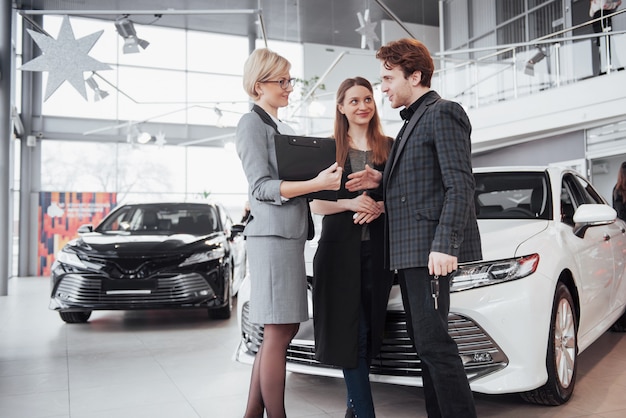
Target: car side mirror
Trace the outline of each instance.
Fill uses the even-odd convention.
[[[77,231],[80,234],[93,232],[93,225],[91,224],[84,224],[79,227]]]
[[[231,237],[234,237],[243,233],[245,226],[244,224],[233,224],[231,227]]]
[[[573,217],[574,223],[574,234],[579,237],[583,238],[587,229],[590,227],[601,225],[606,225],[615,222],[617,215],[616,210],[605,204],[583,204],[576,210]]]

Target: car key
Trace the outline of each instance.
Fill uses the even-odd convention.
[[[439,277],[440,276],[436,275],[431,279],[431,293],[434,300],[434,307],[436,311],[438,308],[439,285]]]

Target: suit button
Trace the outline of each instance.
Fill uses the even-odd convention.
[[[401,201],[402,203],[406,202],[406,197],[404,196],[401,197]]]

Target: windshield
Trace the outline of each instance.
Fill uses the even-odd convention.
[[[218,217],[215,210],[212,206],[200,204],[168,204],[158,205],[152,204],[150,205],[126,205],[116,211],[99,225],[96,231],[103,233],[121,232],[137,234],[162,234],[166,235],[179,234],[206,235],[218,230]]]
[[[477,219],[551,219],[552,208],[546,172],[508,172],[502,173],[494,172],[492,173],[475,173],[476,186],[475,193],[475,200]]]

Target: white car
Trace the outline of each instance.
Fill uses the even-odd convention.
[[[553,167],[508,167],[475,169],[476,188],[475,201],[482,241],[484,261],[462,265],[452,281],[449,331],[457,343],[473,391],[488,394],[520,393],[527,402],[548,405],[564,404],[572,396],[576,378],[577,356],[608,330],[625,331],[626,281],[625,277],[626,223],[616,218],[616,213],[582,175],[570,170]],[[380,355],[372,361],[371,381],[422,386],[420,362],[407,336],[399,287],[394,284],[388,306],[386,335]],[[288,370],[301,373],[342,377],[341,370],[317,362],[314,357],[312,319],[303,324],[288,350]],[[262,328],[247,320],[249,287],[247,278],[239,291],[238,310],[241,338],[235,357],[240,362],[251,363],[262,339]],[[311,261],[315,244],[312,240],[306,259]]]

